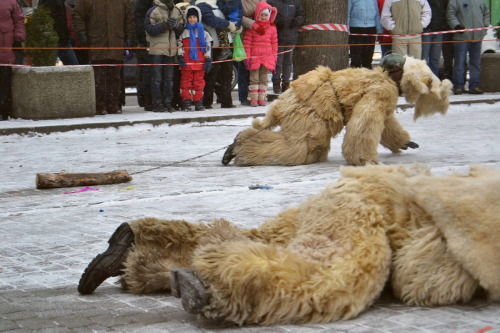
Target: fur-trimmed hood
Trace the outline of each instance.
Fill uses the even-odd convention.
[[[273,24],[277,15],[277,9],[274,7],[273,7],[265,1],[261,1],[258,3],[257,4],[254,16],[255,21],[259,21],[259,19],[261,12],[265,9],[269,9],[271,12],[269,21]]]
[[[415,103],[414,119],[424,116],[429,116],[436,113],[446,114],[449,104],[449,97],[451,93],[452,85],[451,81],[446,79],[442,81],[434,74],[423,60],[419,60],[406,55],[406,60],[403,69],[403,74],[400,86],[403,93],[407,101],[411,103]]]
[[[187,25],[188,21],[187,18],[189,10],[192,9],[196,10],[198,14],[198,22],[200,22],[201,24],[202,18],[202,14],[200,9],[196,6],[190,6],[186,7],[183,13],[184,18]]]

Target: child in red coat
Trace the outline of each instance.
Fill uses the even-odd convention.
[[[247,57],[245,61],[245,66],[250,72],[250,80],[249,93],[251,106],[262,106],[266,105],[265,98],[268,81],[268,73],[275,70],[277,58],[278,46],[277,30],[274,24],[275,19],[278,11],[263,0],[257,4],[255,14],[255,22],[266,31],[261,36],[255,29],[250,29],[246,31],[244,39],[244,45]]]
[[[186,26],[179,38],[178,43],[179,48],[178,53],[178,61],[181,68],[181,81],[180,85],[183,110],[190,111],[192,102],[194,102],[196,112],[205,110],[203,103],[203,92],[205,85],[204,74],[209,72],[212,64],[211,53],[211,45],[212,39],[208,32],[205,31],[201,22],[201,12],[197,6],[189,6],[185,12]]]

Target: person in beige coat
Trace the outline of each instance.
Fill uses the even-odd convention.
[[[351,319],[369,308],[387,286],[405,304],[417,306],[437,306],[468,302],[476,293],[485,291],[492,300],[500,301],[500,204],[500,170],[481,166],[471,167],[468,173],[435,177],[425,165],[341,167],[341,178],[298,206],[289,208],[254,229],[240,229],[225,220],[214,220],[210,224],[152,218],[145,218],[122,224],[109,240],[109,248],[90,263],[81,278],[78,289],[81,294],[90,294],[109,276],[119,276],[123,289],[138,294],[169,292],[182,299],[184,310],[206,317],[239,324],[258,325],[321,323]]]
[[[121,68],[117,66],[99,66],[100,64],[115,65],[122,64],[124,60],[124,46],[134,46],[135,32],[133,5],[130,0],[78,0],[72,14],[72,21],[75,33],[79,36],[80,45],[90,47],[90,62],[94,67],[96,94],[96,114],[102,115],[108,113],[121,113]]]

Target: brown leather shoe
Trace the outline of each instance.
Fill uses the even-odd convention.
[[[79,282],[78,291],[82,294],[90,294],[105,280],[110,277],[121,275],[127,255],[134,242],[134,235],[128,223],[122,223],[116,230],[108,241],[109,245],[108,249],[103,253],[95,257],[86,268]]]

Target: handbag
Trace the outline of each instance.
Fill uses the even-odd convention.
[[[241,38],[240,33],[236,33],[233,43],[234,48],[233,53],[233,60],[237,61],[241,61],[247,58],[246,54]]]

